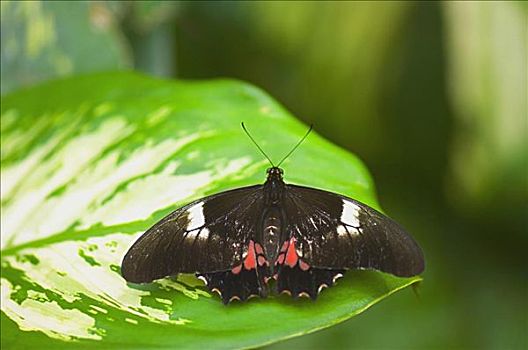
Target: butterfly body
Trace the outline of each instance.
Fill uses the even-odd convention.
[[[209,289],[220,294],[225,304],[235,299],[245,300],[252,296],[266,297],[272,287],[279,293],[286,292],[295,297],[306,296],[316,299],[322,288],[332,286],[349,268],[374,269],[400,276],[411,276],[421,273],[424,268],[423,253],[417,244],[405,230],[391,219],[362,203],[341,195],[313,188],[287,184],[283,180],[283,170],[275,166],[268,169],[265,184],[235,189],[200,199],[174,211],[156,224],[137,240],[127,253],[122,264],[122,274],[128,282],[143,283],[179,273],[194,273],[206,283]]]
[[[279,244],[286,239],[282,225],[284,222],[284,212],[281,210],[286,186],[282,178],[282,169],[274,167],[267,169],[268,177],[262,188],[265,209],[263,213],[261,226],[263,229],[257,231],[256,240],[264,245],[265,254],[270,261],[275,261],[279,251]],[[273,269],[273,265],[270,267]]]
[[[264,213],[264,217],[263,221],[262,230],[259,231],[260,235],[257,237],[257,241],[262,242],[264,246],[264,248],[266,255],[270,261],[275,261],[277,257],[278,253],[278,248],[282,238],[283,239],[282,231],[282,223],[283,221],[281,212],[279,206],[272,206]]]

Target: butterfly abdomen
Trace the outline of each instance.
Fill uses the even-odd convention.
[[[275,207],[271,207],[269,211],[266,212],[263,219],[263,223],[262,236],[260,240],[264,246],[265,254],[268,260],[274,262],[277,256],[279,248],[282,229],[281,228],[282,222],[279,209]]]

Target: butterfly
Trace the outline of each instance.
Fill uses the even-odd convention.
[[[395,221],[365,204],[348,197],[319,189],[285,183],[280,165],[307,137],[312,127],[288,154],[275,166],[255,141],[242,123],[243,129],[272,165],[267,171],[266,181],[262,184],[233,189],[196,200],[172,212],[149,229],[133,244],[124,257],[121,268],[122,276],[130,283],[144,283],[180,273],[195,273],[211,291],[219,294],[224,305],[236,299],[244,301],[253,296],[266,297],[272,288],[279,293],[286,293],[295,297],[306,296],[315,300],[323,288],[332,286],[349,269],[373,269],[403,277],[413,276],[422,273],[425,265],[423,252],[414,239]]]

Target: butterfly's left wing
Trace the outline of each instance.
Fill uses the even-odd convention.
[[[123,259],[121,270],[123,276],[128,282],[142,283],[180,273],[196,273],[205,281],[209,288],[220,293],[225,304],[233,298],[245,299],[252,295],[266,296],[265,276],[267,277],[267,263],[262,247],[256,240],[256,227],[263,210],[262,184],[227,191],[197,200],[171,213],[145,232],[132,246]]]
[[[420,274],[424,268],[424,258],[421,249],[409,234],[396,222],[372,208],[358,201],[333,193],[316,189],[288,184],[283,204],[286,219],[285,230],[290,239],[283,243],[277,262],[279,266],[277,279],[279,291],[288,290],[295,295],[303,292],[315,298],[320,287],[333,285],[336,276],[341,276],[345,269],[355,268],[364,269],[374,269],[404,277]]]

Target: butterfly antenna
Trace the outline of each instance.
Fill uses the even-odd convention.
[[[307,137],[309,135],[313,128],[313,124],[312,123],[306,133],[291,150],[286,156],[284,156],[282,160],[278,163],[277,167],[281,167],[279,166],[294,152]]]
[[[275,167],[275,166],[271,160],[254,139],[246,128],[244,124],[244,122],[242,122],[241,125],[243,129],[247,135],[259,150],[265,157],[270,163],[273,166],[271,167]]]

